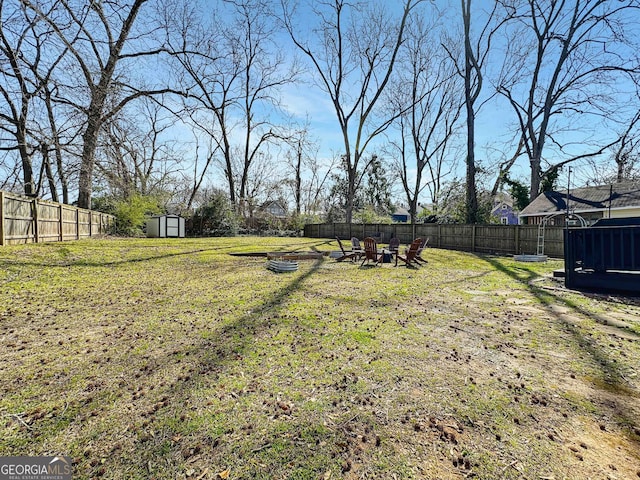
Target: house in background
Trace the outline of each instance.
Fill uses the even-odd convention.
[[[410,214],[408,210],[403,207],[399,207],[392,213],[391,218],[392,216],[392,221],[396,223],[405,223],[410,221]]]
[[[518,225],[519,223],[518,213],[513,206],[513,200],[510,195],[498,193],[494,199],[494,206],[491,212],[491,216],[496,219],[500,224],[507,225]]]
[[[566,190],[545,192],[541,194],[535,199],[519,214],[521,224],[537,225],[542,223],[545,217],[549,217],[547,225],[565,225],[565,213],[575,214],[581,217],[590,225],[603,218],[617,218],[640,217],[640,182],[625,182],[616,184],[577,188],[569,191],[568,197]]]
[[[283,219],[287,217],[287,211],[285,207],[281,203],[277,201],[268,201],[261,205],[259,210],[263,213],[279,219]]]

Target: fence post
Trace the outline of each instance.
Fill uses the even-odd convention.
[[[77,240],[79,240],[80,236],[79,237],[80,232],[79,215],[79,210],[77,207],[75,210],[76,223],[75,221],[76,239]]]
[[[476,225],[474,224],[472,224],[472,236],[471,247],[471,251],[474,252],[476,251]]]
[[[59,211],[59,241],[62,242],[63,240],[63,204],[59,204],[58,213]]]
[[[34,198],[32,202],[32,215],[33,223],[34,241],[35,243],[39,243],[38,212],[38,203],[37,198]]]
[[[520,254],[520,225],[515,225],[515,231],[514,248],[515,252],[513,253],[516,255]]]
[[[3,246],[5,243],[5,230],[4,225],[5,221],[4,196],[4,192],[0,190],[0,246]]]

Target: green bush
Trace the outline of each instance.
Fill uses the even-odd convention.
[[[140,236],[144,235],[143,228],[149,216],[163,213],[156,198],[151,196],[145,196],[138,194],[134,194],[125,199],[117,199],[113,197],[103,197],[93,200],[94,208],[98,210],[115,215],[115,234],[125,236]]]
[[[196,210],[193,216],[190,220],[188,230],[191,235],[218,236],[235,236],[238,232],[239,224],[238,219],[230,202],[227,195],[219,190],[215,190],[211,195],[207,203]]]
[[[392,220],[391,216],[387,214],[381,214],[377,212],[373,206],[367,205],[365,208],[353,213],[353,223],[370,224],[391,224]]]

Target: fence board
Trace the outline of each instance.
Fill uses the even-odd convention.
[[[64,241],[69,240],[73,240],[78,239],[77,219],[78,213],[78,209],[71,206],[66,205],[62,205],[61,208],[62,239]]]
[[[59,205],[51,203],[41,203],[36,203],[38,226],[38,240],[42,242],[55,241],[59,241],[60,233],[60,220],[59,216],[60,212]]]
[[[491,253],[508,255],[515,254],[537,254],[538,238],[538,226],[522,225],[481,225],[417,224],[413,226],[409,224],[359,224],[334,223],[330,224],[310,224],[305,226],[304,235],[313,238],[333,238],[337,236],[344,240],[354,236],[361,238],[368,236],[379,236],[384,243],[394,236],[407,245],[416,237],[429,238],[429,245],[433,247],[482,253]],[[563,258],[564,254],[563,226],[546,226],[544,233],[544,253],[549,257]]]
[[[82,209],[72,206],[30,198],[15,194],[0,191],[0,245],[17,244],[71,240],[93,236],[108,234],[116,221],[112,215]]]

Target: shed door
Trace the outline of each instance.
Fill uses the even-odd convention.
[[[180,217],[166,217],[166,237],[174,237],[179,238],[179,223]]]

